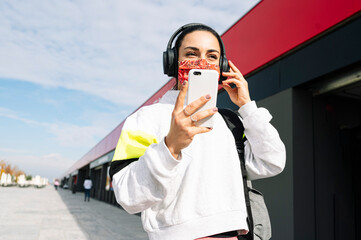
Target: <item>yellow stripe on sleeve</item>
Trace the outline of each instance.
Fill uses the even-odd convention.
[[[152,144],[158,142],[155,136],[152,135],[142,131],[136,130],[137,131],[125,130],[121,132],[121,133],[112,161],[132,159],[141,157],[145,152],[148,147]]]

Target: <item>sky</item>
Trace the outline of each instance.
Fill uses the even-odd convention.
[[[163,73],[162,64],[162,54],[172,33],[185,23],[200,22],[213,27],[219,34],[223,33],[260,1],[258,0],[184,0],[180,1],[168,0],[134,0],[130,1],[118,0],[97,1],[93,0],[33,0],[29,1],[4,0],[0,2],[0,159],[24,171],[29,175],[46,177],[51,181],[62,174],[169,80]]]

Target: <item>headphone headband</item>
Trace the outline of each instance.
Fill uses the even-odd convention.
[[[185,29],[196,26],[202,26],[213,30],[212,28],[204,24],[200,23],[190,23],[185,25],[184,25],[180,27],[177,31],[174,32],[169,41],[167,45],[167,50],[172,48],[172,44],[174,40],[178,35],[179,34],[185,30]],[[225,49],[224,44],[221,38],[217,32],[217,38],[221,47],[222,55],[225,56]]]

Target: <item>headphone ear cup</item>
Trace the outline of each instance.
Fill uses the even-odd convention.
[[[222,73],[225,72],[229,72],[230,67],[229,66],[228,61],[226,57],[221,57],[220,62],[220,74],[221,74],[219,82],[220,84],[222,81],[227,79],[227,77],[222,76]]]
[[[168,74],[166,75],[171,76],[172,74],[172,62],[174,58],[173,54],[174,55],[172,50],[170,49],[166,50],[168,51],[163,52],[163,64],[164,74]]]
[[[164,74],[166,74],[170,77],[176,77],[177,75],[177,63],[176,59],[177,59],[175,51],[176,51],[174,47],[171,49],[166,50],[168,51],[163,52],[163,66]]]
[[[163,70],[164,74],[168,75],[169,71],[169,66],[168,57],[169,59],[168,55],[168,51],[164,51],[163,54]]]
[[[169,76],[173,77],[177,77],[178,73],[177,70],[178,72],[178,60],[177,51],[175,47],[174,47],[169,51],[171,52],[170,56],[172,56],[169,58],[170,70],[170,74]]]

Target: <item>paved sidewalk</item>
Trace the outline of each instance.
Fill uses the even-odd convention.
[[[140,217],[135,215],[130,215],[123,210],[109,204],[92,199],[88,202],[84,202],[84,197],[83,193],[72,194],[69,190],[58,189],[57,192],[52,185],[39,189],[31,187],[26,188],[12,187],[0,187],[0,240],[21,240],[25,239],[30,240],[66,240],[70,239],[79,240],[147,240],[147,236],[142,227]]]

